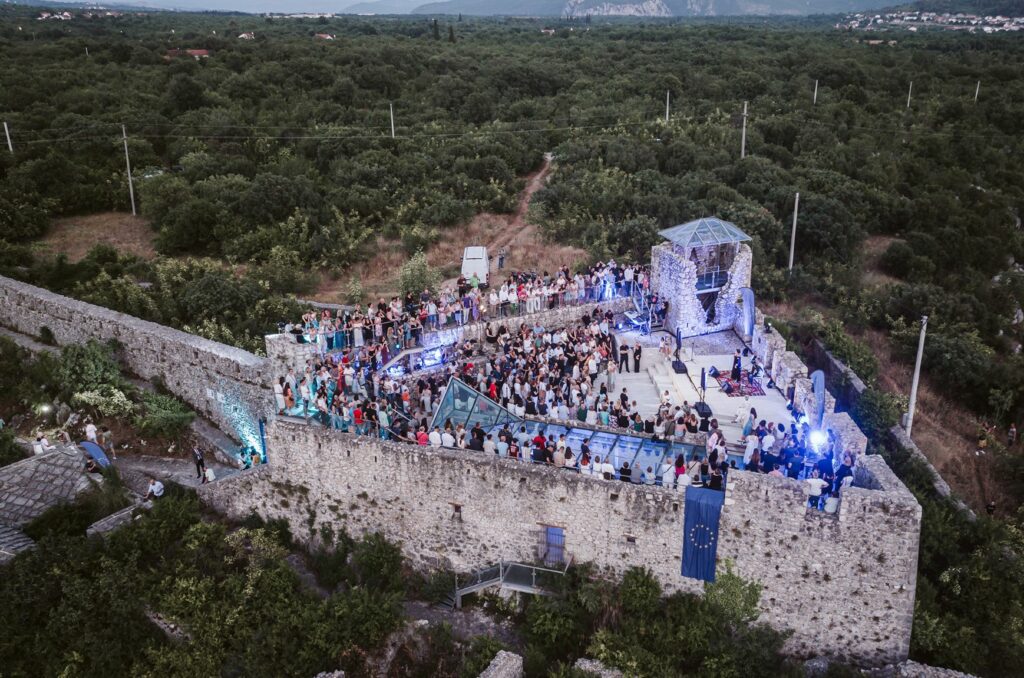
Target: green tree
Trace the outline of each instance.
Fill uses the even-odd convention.
[[[433,292],[437,290],[441,280],[439,271],[429,265],[425,252],[419,250],[401,266],[399,283],[402,294],[417,293],[426,290]]]

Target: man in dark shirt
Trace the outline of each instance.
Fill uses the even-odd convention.
[[[629,372],[629,345],[623,342],[619,347],[619,352],[618,367],[620,372]]]
[[[634,364],[634,372],[639,373],[640,369],[640,363],[642,351],[642,348],[639,342],[634,346],[633,352]]]

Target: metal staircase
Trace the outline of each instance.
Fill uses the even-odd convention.
[[[626,311],[625,315],[632,325],[643,335],[649,335],[656,328],[662,325],[652,306],[640,286],[634,283],[631,292],[631,296],[634,307],[634,311]]]
[[[461,609],[463,596],[481,591],[493,587],[537,595],[552,595],[558,587],[558,580],[564,576],[572,559],[561,570],[523,563],[502,561],[495,565],[481,569],[467,575],[457,576],[453,592],[446,599],[442,605],[452,609]]]

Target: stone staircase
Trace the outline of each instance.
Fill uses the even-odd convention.
[[[641,416],[645,418],[656,413],[660,405],[660,393],[648,370],[644,366],[644,362],[661,358],[659,356],[655,358],[642,360],[640,373],[617,372],[614,393],[610,393],[611,399],[617,399],[623,388],[627,388],[627,394],[631,402],[635,400]],[[632,368],[632,358],[629,366]]]

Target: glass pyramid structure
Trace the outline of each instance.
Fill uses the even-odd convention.
[[[459,379],[452,377],[430,424],[431,430],[436,426],[442,429],[450,422],[452,426],[464,425],[467,431],[479,423],[484,432],[495,435],[504,428],[517,437],[531,439],[539,434],[556,441],[563,435],[567,444],[577,458],[584,442],[590,448],[592,456],[607,460],[618,471],[626,461],[634,471],[631,478],[634,483],[641,483],[641,474],[650,468],[656,473],[664,460],[674,461],[680,453],[688,460],[696,450],[703,455],[703,448],[681,442],[660,440],[623,433],[596,430],[579,421],[554,423],[519,417]]]
[[[659,231],[659,235],[684,249],[695,247],[704,247],[752,240],[750,236],[745,233],[734,224],[714,217],[699,219]]]

